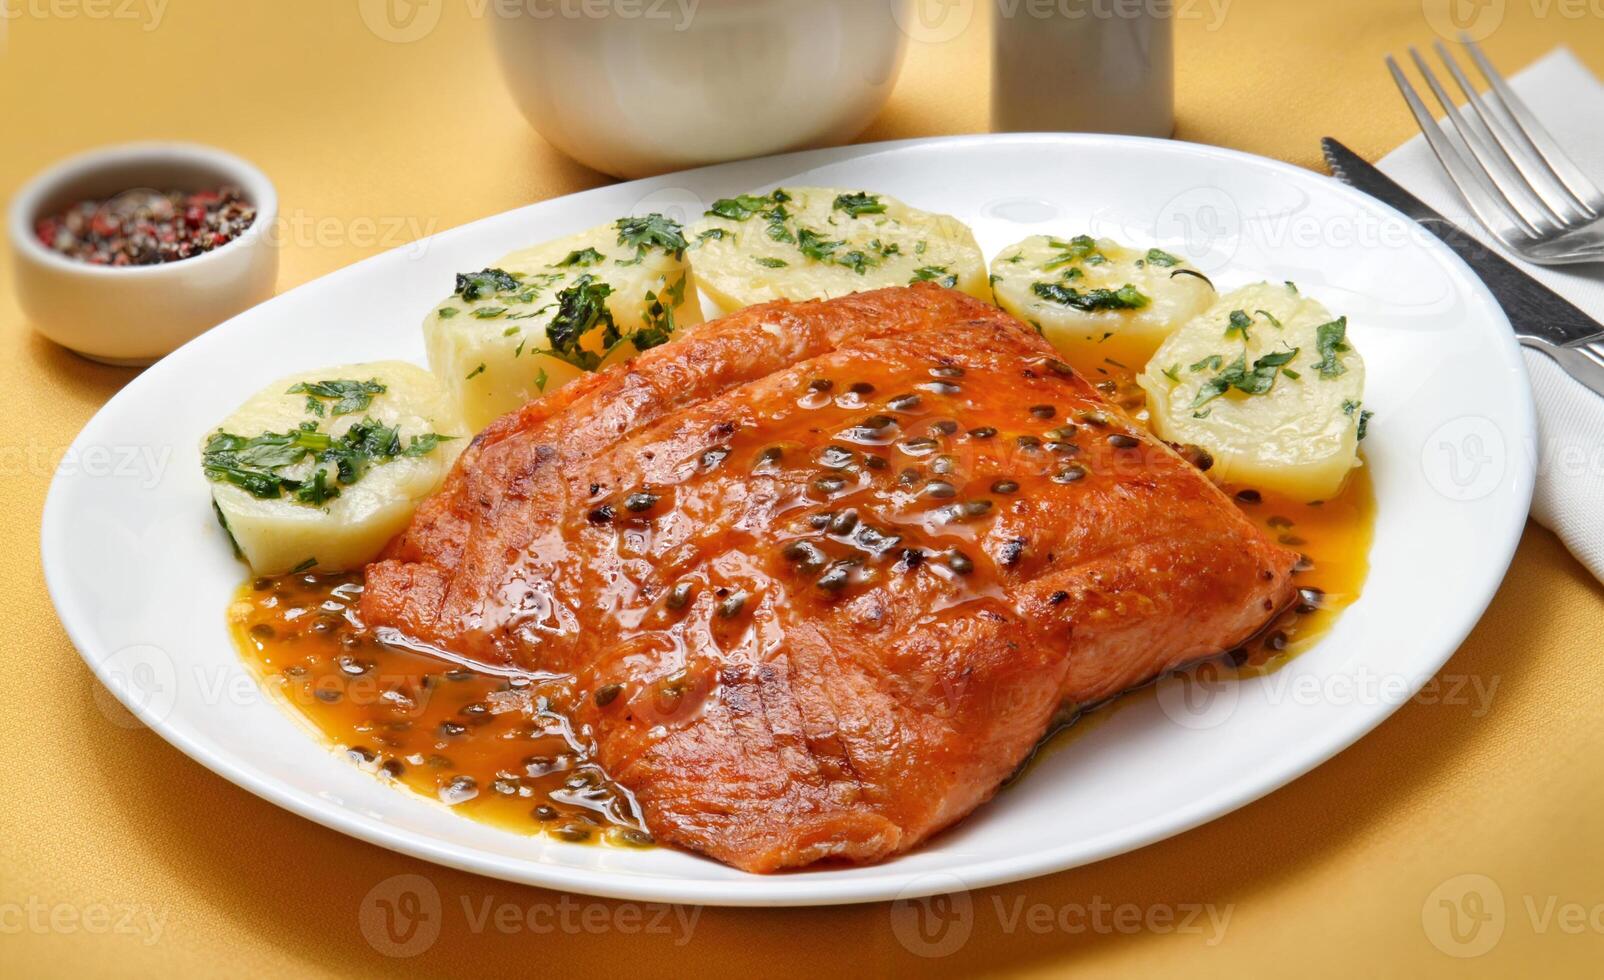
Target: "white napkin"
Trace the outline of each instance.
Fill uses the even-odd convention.
[[[1526,349],[1525,354],[1538,416],[1539,446],[1532,448],[1539,462],[1531,516],[1558,535],[1572,553],[1598,578],[1604,581],[1604,399],[1570,378],[1548,356]],[[1560,143],[1572,160],[1597,183],[1604,182],[1604,86],[1567,50],[1561,47],[1510,78],[1511,85]],[[1379,162],[1377,166],[1427,204],[1604,324],[1604,263],[1559,267],[1538,266],[1525,262],[1498,245],[1474,219],[1422,136],[1417,135]],[[1400,99],[1395,111],[1406,112]]]

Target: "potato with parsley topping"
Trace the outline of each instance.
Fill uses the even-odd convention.
[[[429,363],[453,397],[466,423],[476,432],[496,418],[589,372],[622,360],[671,338],[680,327],[701,322],[702,313],[681,227],[671,220],[655,214],[619,220],[575,235],[514,252],[481,271],[458,273],[455,291],[429,314],[423,326]]]
[[[275,381],[251,397],[208,435],[201,448],[203,473],[209,481],[216,514],[238,552],[258,575],[275,575],[297,570],[332,572],[356,568],[375,558],[388,541],[405,527],[418,504],[438,488],[468,436],[444,390],[432,374],[417,365],[391,361],[339,366],[302,372]]]
[[[1351,469],[1360,465],[1357,450],[1368,413],[1363,410],[1364,363],[1347,335],[1347,318],[1333,316],[1321,303],[1300,293],[1292,283],[1259,283],[1224,294],[1210,310],[1179,329],[1159,349],[1137,381],[1146,392],[1152,427],[1162,439],[1200,446],[1215,458],[1211,474],[1223,482],[1282,492],[1305,501],[1324,500],[1338,493]]]
[[[1206,310],[1215,297],[1212,283],[1186,261],[1157,248],[1141,251],[1111,241],[1083,236],[1066,239],[1037,234],[1002,250],[991,265],[991,285],[997,304],[1014,317],[1036,326],[1074,368],[1095,378],[1117,369],[1139,370],[1172,330]]]
[[[970,229],[952,217],[918,210],[886,195],[810,187],[785,187],[763,195],[744,195],[715,202],[702,221],[690,229],[692,263],[701,287],[725,314],[750,305],[778,300],[830,299],[865,290],[930,281],[991,301],[983,257]]]

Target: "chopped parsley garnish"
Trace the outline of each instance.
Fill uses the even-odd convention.
[[[1357,427],[1356,438],[1361,441],[1365,439],[1367,435],[1368,425],[1375,412],[1368,410],[1361,411]]]
[[[307,394],[306,407],[308,413],[322,417],[325,412],[324,400],[334,402],[329,408],[334,417],[366,410],[371,404],[373,396],[386,393],[387,387],[375,379],[364,381],[340,379],[314,382],[300,382],[289,388],[286,394]]]
[[[1339,317],[1338,319],[1318,326],[1316,333],[1316,346],[1321,359],[1315,365],[1321,378],[1326,379],[1336,378],[1347,371],[1346,367],[1339,361],[1338,354],[1347,352],[1351,349],[1345,341],[1346,317]]]
[[[957,275],[950,272],[947,266],[927,266],[917,269],[909,284],[916,282],[934,281],[945,287],[951,288],[956,287],[958,279]]]
[[[1234,388],[1249,395],[1259,395],[1270,391],[1280,370],[1299,353],[1297,347],[1283,351],[1272,352],[1259,357],[1250,369],[1246,366],[1245,353],[1241,354],[1218,375],[1205,382],[1200,388],[1190,407],[1197,409]]]
[[[831,261],[833,252],[844,245],[844,241],[827,239],[822,235],[810,229],[801,228],[798,234],[798,246],[803,255],[816,261],[825,262]]]
[[[1188,370],[1195,373],[1204,370],[1214,370],[1219,368],[1223,362],[1222,356],[1218,354],[1214,354],[1204,358],[1190,365]]]
[[[1229,315],[1229,319],[1225,334],[1227,338],[1239,333],[1244,341],[1250,339],[1249,332],[1252,322],[1251,318],[1243,310],[1232,310]]]
[[[683,235],[681,226],[676,222],[660,214],[653,213],[645,216],[619,219],[616,223],[619,245],[636,249],[634,259],[628,262],[620,261],[620,265],[638,264],[650,248],[658,248],[679,260],[689,244]]]
[[[1167,268],[1177,265],[1181,260],[1176,257],[1156,248],[1152,248],[1147,253],[1145,258],[1148,264]]]
[[[549,381],[549,377],[543,366],[538,368],[534,383],[538,391],[543,394]]]
[[[508,312],[507,307],[495,306],[477,308],[472,311],[472,315],[476,318],[483,319],[493,319],[499,317]]]
[[[1115,290],[1101,288],[1082,291],[1055,283],[1038,282],[1033,284],[1032,291],[1040,298],[1085,312],[1118,309],[1139,309],[1149,304],[1150,300],[1131,284],[1126,284]]]
[[[448,319],[455,316],[460,312],[458,308],[452,307],[442,307],[437,311],[437,315],[442,319]]]
[[[606,256],[591,246],[584,249],[571,251],[564,259],[552,264],[556,267],[564,268],[575,267],[587,267],[605,261]]]
[[[705,214],[720,217],[735,221],[744,221],[777,202],[770,196],[740,195],[734,198],[718,199]]]
[[[480,362],[475,369],[466,376],[465,380],[470,380],[482,374],[486,371],[487,367],[486,363]]]
[[[865,192],[858,192],[836,196],[831,209],[846,212],[850,218],[857,218],[866,214],[884,214],[888,208],[879,197]]]
[[[514,275],[498,268],[487,268],[477,273],[457,273],[455,294],[469,302],[498,293],[515,291],[520,288],[521,283]]]
[[[1179,382],[1179,364],[1174,364],[1167,368],[1162,369],[1161,373],[1173,382]]]
[[[1256,309],[1255,314],[1263,317],[1274,326],[1279,329],[1283,328],[1283,324],[1272,314],[1268,311],[1261,309]]]
[[[664,289],[661,296],[650,290],[644,295],[648,305],[647,314],[647,325],[638,330],[631,338],[637,350],[643,351],[667,342],[676,329],[674,312],[684,301],[687,284],[687,276],[681,275],[677,281]]]
[[[290,574],[298,574],[309,570],[317,566],[319,560],[314,556],[306,559],[291,569]]]
[[[757,264],[769,268],[781,268],[786,267],[790,264],[784,260],[776,258],[760,256],[753,259]]]
[[[557,297],[558,309],[547,328],[552,354],[584,370],[596,370],[604,355],[582,347],[582,339],[597,329],[601,332],[601,346],[604,353],[623,339],[605,302],[612,290],[609,285],[586,274],[579,277],[571,287],[560,292]]]
[[[698,235],[697,240],[698,244],[711,240],[720,240],[727,237],[728,233],[726,229],[720,228],[710,228],[703,231]]]
[[[1042,266],[1042,271],[1050,271],[1082,261],[1094,264],[1090,259],[1095,256],[1101,262],[1102,256],[1096,251],[1097,245],[1094,239],[1086,235],[1081,235],[1067,241],[1050,237],[1048,241],[1049,246],[1060,251],[1060,255]]]
[[[403,446],[398,429],[367,417],[351,426],[338,439],[318,430],[312,421],[285,433],[268,432],[249,438],[220,431],[211,436],[203,450],[203,472],[210,481],[230,483],[261,499],[277,499],[288,493],[299,503],[317,507],[340,495],[340,490],[359,481],[371,465],[403,457],[421,457],[435,450],[441,442],[451,438],[434,433],[413,437]],[[305,477],[289,477],[284,471],[310,460],[318,465]]]

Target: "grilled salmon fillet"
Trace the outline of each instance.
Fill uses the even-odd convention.
[[[922,284],[819,302],[779,303],[745,309],[498,419],[471,443],[442,489],[368,571],[361,610],[365,623],[488,665],[573,675],[573,720],[592,729],[600,763],[636,797],[656,838],[759,873],[829,861],[872,862],[906,850],[984,803],[1041,739],[1061,706],[1099,701],[1180,665],[1239,645],[1293,599],[1296,554],[1269,542],[1199,471],[1098,395],[1030,328],[955,290]]]

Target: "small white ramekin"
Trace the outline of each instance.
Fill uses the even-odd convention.
[[[107,147],[72,157],[35,177],[13,199],[7,221],[18,301],[30,322],[42,335],[92,360],[121,365],[149,365],[197,335],[273,295],[277,273],[277,194],[264,173],[246,161],[217,149],[185,143],[149,142]],[[35,236],[36,221],[84,199],[104,199],[134,188],[195,191],[226,184],[236,186],[257,211],[253,224],[237,238],[213,250],[186,259],[152,265],[115,267],[96,265],[69,258],[46,247]]]

